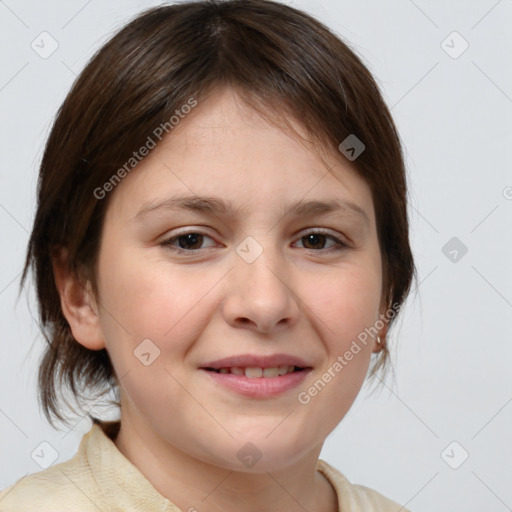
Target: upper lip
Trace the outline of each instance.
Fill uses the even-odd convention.
[[[266,356],[260,355],[242,354],[244,355],[237,355],[209,362],[199,367],[202,368],[211,368],[217,370],[221,368],[238,367],[246,368],[247,367],[256,367],[265,368],[282,366],[286,365],[291,366],[296,366],[302,368],[308,368],[310,367],[307,362],[300,358],[295,356],[284,354],[275,354]]]

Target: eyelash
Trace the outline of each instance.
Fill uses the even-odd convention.
[[[180,233],[162,241],[160,245],[169,249],[179,254],[188,254],[190,255],[201,251],[203,249],[185,249],[173,246],[172,243],[176,241],[181,237],[190,234],[195,234],[205,236],[212,239],[208,234],[195,230],[190,230],[185,232]],[[320,229],[309,231],[303,234],[299,239],[306,237],[313,234],[318,235],[324,235],[335,242],[336,246],[328,249],[306,249],[306,250],[318,253],[323,251],[323,253],[337,251],[345,249],[350,246],[331,234]]]

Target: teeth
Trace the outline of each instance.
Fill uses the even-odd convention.
[[[223,374],[227,374],[229,373],[237,375],[244,375],[249,378],[273,378],[284,375],[294,372],[295,366],[289,365],[280,365],[282,366],[274,367],[263,368],[257,367],[248,367],[244,368],[240,367],[234,367],[229,368],[227,367],[221,368],[216,372]]]
[[[249,367],[245,368],[245,376],[249,378],[258,378],[262,377],[263,373],[263,369],[262,368],[254,367]]]
[[[270,367],[272,368],[267,368],[263,369],[263,377],[267,378],[270,377],[278,377],[279,373],[278,367]]]
[[[289,367],[287,365],[283,365],[278,367],[278,371],[279,375],[284,375],[289,372]]]

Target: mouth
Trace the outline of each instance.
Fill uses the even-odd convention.
[[[284,354],[278,354],[270,356],[261,356],[247,355],[233,356],[208,363],[198,368],[214,382],[226,390],[252,398],[268,398],[283,394],[299,385],[313,368],[300,358]]]
[[[293,373],[305,370],[305,368],[292,365],[279,365],[281,366],[269,367],[222,367],[217,369],[208,367],[202,369],[220,374],[228,374],[244,376],[248,378],[272,378],[281,377]]]

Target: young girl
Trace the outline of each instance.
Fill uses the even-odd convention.
[[[196,1],[154,8],[137,17],[101,48],[78,78],[60,110],[47,143],[40,170],[37,207],[22,283],[31,267],[35,274],[42,325],[49,343],[39,371],[40,397],[47,419],[64,421],[59,395],[67,385],[80,403],[95,390],[97,397],[114,390],[120,409],[120,421],[103,421],[88,414],[93,423],[73,458],[21,479],[0,493],[0,511],[201,511],[397,512],[406,509],[371,489],[351,483],[338,470],[318,458],[325,439],[346,415],[368,374],[387,364],[387,335],[409,290],[415,271],[408,238],[405,171],[398,134],[373,78],[355,54],[322,24],[293,7],[267,0]]]

